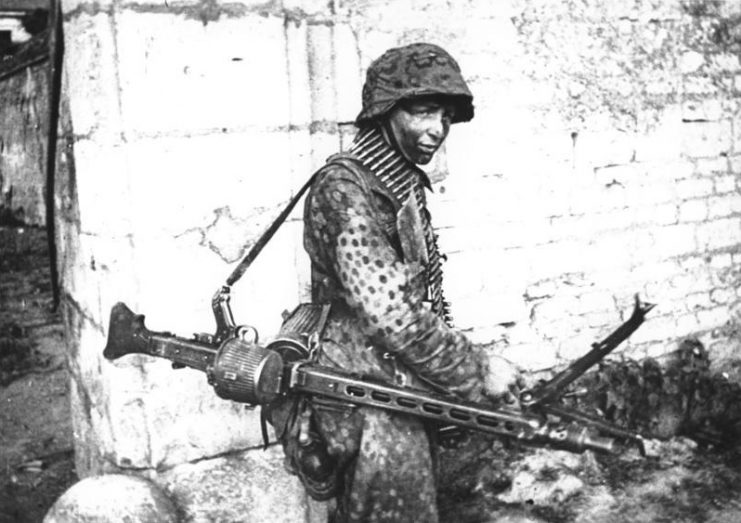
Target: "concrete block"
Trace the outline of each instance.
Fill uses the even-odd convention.
[[[697,236],[698,248],[706,250],[713,250],[738,245],[741,232],[741,218],[736,217],[721,219],[698,225],[697,232]]]
[[[122,125],[120,107],[118,76],[118,64],[110,58],[116,55],[117,51],[112,18],[107,12],[97,12],[91,15],[83,12],[65,22],[65,35],[64,72],[71,119],[75,134],[79,136],[88,136],[107,145],[121,142]]]
[[[116,15],[116,29],[122,110],[127,133],[133,136],[163,133],[183,134],[226,129],[286,127],[290,120],[287,62],[282,18],[252,14],[236,18],[224,18],[204,25],[200,20],[167,13],[144,13],[126,9]]]
[[[708,218],[708,211],[709,203],[703,199],[693,199],[691,200],[687,200],[681,203],[678,207],[678,221],[681,223],[703,221]]]
[[[693,122],[683,123],[681,128],[682,138],[682,150],[683,154],[691,158],[716,156],[730,152],[732,148],[732,131],[730,121],[723,120],[715,122]]]

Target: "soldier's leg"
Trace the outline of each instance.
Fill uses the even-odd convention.
[[[368,409],[364,413],[363,428],[358,457],[348,469],[343,497],[339,501],[335,522],[390,522],[423,521],[433,523],[438,522],[433,468],[428,438],[422,423],[419,419]]]

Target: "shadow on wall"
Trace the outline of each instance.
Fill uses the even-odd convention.
[[[0,226],[14,226],[25,225],[25,212],[22,206],[14,209],[12,205],[13,192],[13,188],[11,187],[2,193],[2,201],[0,201]],[[0,176],[0,187],[2,184],[2,179]]]

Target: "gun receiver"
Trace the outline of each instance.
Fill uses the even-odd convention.
[[[311,363],[308,358],[309,349],[296,340],[278,339],[264,347],[258,345],[256,332],[251,327],[235,327],[228,301],[222,288],[212,301],[217,327],[216,336],[202,335],[191,341],[165,332],[154,332],[145,328],[143,315],[136,315],[123,303],[116,304],[111,311],[108,340],[103,354],[110,361],[134,352],[171,360],[174,366],[187,366],[206,373],[209,381],[221,398],[254,405],[267,405],[288,394],[307,394],[321,401],[340,402],[346,405],[364,405],[417,416],[442,423],[506,437],[530,444],[545,444],[575,452],[581,452],[588,449],[606,452],[614,450],[614,439],[597,435],[599,431],[614,437],[636,441],[642,446],[642,439],[639,435],[553,403],[574,380],[616,347],[638,328],[653,305],[639,303],[638,296],[632,317],[603,341],[595,344],[592,350],[543,386],[522,394],[522,411],[504,408],[494,408],[430,392],[400,387],[340,372]],[[246,332],[254,332],[254,337],[247,340]]]

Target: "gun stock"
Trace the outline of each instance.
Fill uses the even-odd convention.
[[[102,355],[111,361],[130,354],[143,354],[171,360],[175,366],[187,366],[198,370],[205,371],[212,365],[217,352],[217,348],[205,342],[180,338],[166,332],[156,332],[148,330],[145,326],[145,316],[132,312],[124,303],[120,302],[113,306],[110,317],[107,343]]]

